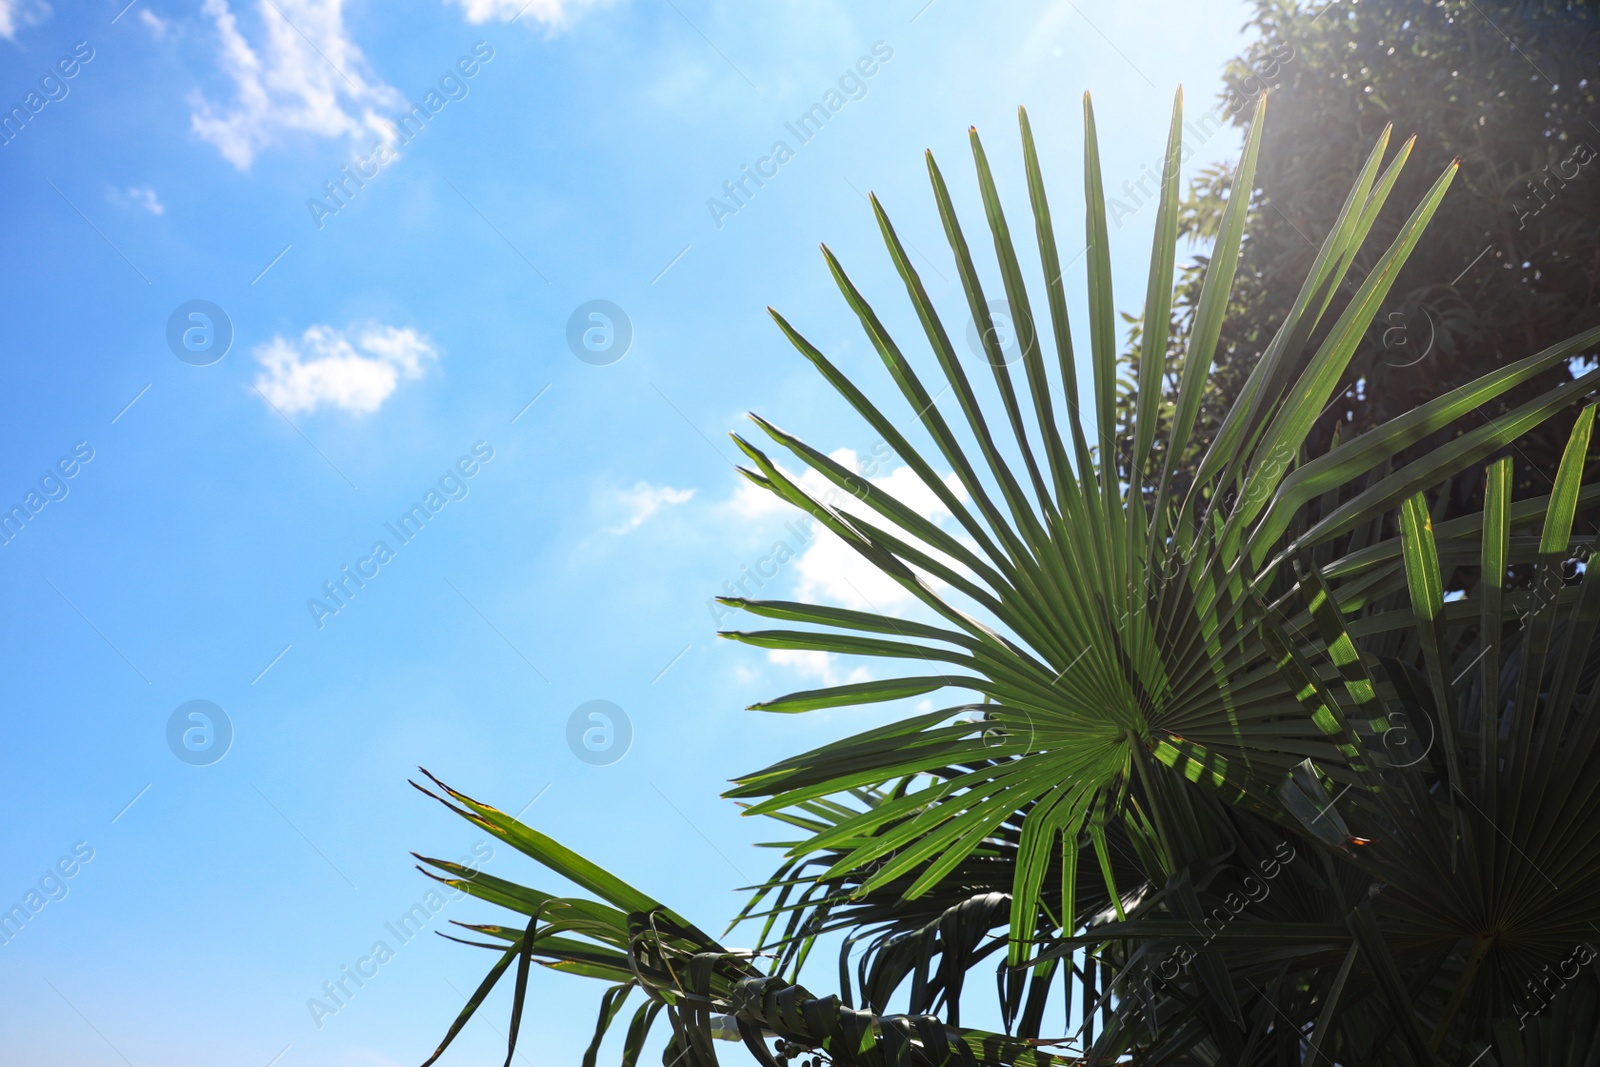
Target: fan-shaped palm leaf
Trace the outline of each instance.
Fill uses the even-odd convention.
[[[738,1036],[770,1067],[765,1036],[848,1063],[1045,1063],[1042,1014],[1058,976],[1089,1063],[1133,1053],[1148,1064],[1432,1063],[1439,1054],[1507,1063],[1592,1059],[1600,980],[1564,967],[1600,921],[1600,786],[1591,771],[1600,748],[1600,578],[1583,566],[1595,538],[1574,533],[1576,515],[1600,502],[1600,486],[1582,485],[1595,407],[1585,406],[1548,498],[1511,501],[1507,459],[1490,464],[1484,512],[1433,525],[1428,493],[1477,469],[1600,384],[1594,368],[1511,409],[1498,398],[1544,371],[1588,353],[1600,329],[1528,356],[1314,457],[1302,446],[1453,175],[1442,174],[1362,278],[1349,273],[1410,152],[1380,136],[1277,333],[1210,442],[1192,441],[1250,204],[1231,200],[1217,229],[1187,353],[1167,369],[1182,97],[1171,122],[1130,417],[1119,427],[1109,244],[1093,113],[1085,97],[1085,175],[1091,420],[1082,414],[1064,268],[1027,116],[1022,116],[1023,169],[1045,299],[1036,307],[983,145],[971,134],[980,197],[1020,355],[1007,363],[977,264],[939,167],[927,158],[934,198],[993,386],[975,384],[880,202],[871,207],[937,368],[915,365],[829,250],[824,260],[910,412],[881,409],[780,314],[779,329],[887,444],[951,518],[941,523],[761,417],[761,432],[838,492],[819,494],[743,437],[749,480],[809,513],[908,593],[917,616],[735,597],[724,602],[782,627],[726,634],[749,645],[912,663],[906,674],[791,694],[755,706],[790,713],[936,695],[944,707],[891,722],[737,778],[732,794],[801,833],[743,915],[763,921],[769,974],[649,898],[505,815],[447,789],[452,808],[604,901],[559,898],[432,859],[434,876],[531,919],[526,927],[471,926],[500,957],[444,1043],[516,964],[512,1044],[532,962],[610,981],[586,1067],[633,989],[646,995],[625,1039],[626,1067],[663,1010],[673,1027],[668,1059],[714,1064],[713,1036]],[[959,1027],[964,978],[985,961],[998,961],[1004,1036]],[[819,937],[848,930],[837,996],[818,1000],[793,983]],[[1231,188],[1251,189],[1264,99]],[[1194,477],[1179,477],[1170,460],[1202,446]],[[1155,385],[1166,370],[1181,383],[1166,411]],[[909,982],[909,1016],[884,1014]],[[1445,594],[1462,572],[1471,590]]]
[[[1299,449],[1453,175],[1444,172],[1363,280],[1345,275],[1407,157],[1409,143],[1384,167],[1387,133],[1378,141],[1283,325],[1189,485],[1176,485],[1172,469],[1150,470],[1152,396],[1138,399],[1131,484],[1118,477],[1109,252],[1093,113],[1085,98],[1085,172],[1089,331],[1098,449],[1090,449],[1081,421],[1060,261],[1031,132],[1022,117],[1024,161],[1059,378],[1050,380],[1043,340],[986,156],[974,130],[971,139],[986,220],[1021,350],[1020,379],[994,339],[987,297],[938,165],[928,158],[934,198],[994,380],[999,411],[988,413],[881,204],[871,203],[892,259],[963,423],[959,432],[836,258],[824,248],[828,268],[957,487],[907,440],[908,425],[874,404],[790,323],[773,313],[784,334],[874,428],[951,515],[955,529],[939,525],[765,419],[754,419],[770,439],[842,491],[840,505],[809,492],[760,447],[735,437],[752,464],[748,479],[809,512],[919,602],[926,621],[798,603],[727,599],[756,616],[812,626],[726,633],[750,645],[914,661],[917,675],[798,694],[759,706],[780,711],[887,700],[940,687],[976,692],[978,699],[839,742],[739,778],[731,796],[756,800],[751,813],[774,813],[837,792],[952,768],[796,843],[791,854],[834,856],[822,879],[872,867],[865,893],[914,874],[902,895],[911,900],[929,891],[1023,810],[1012,880],[1011,962],[1025,958],[1045,873],[1053,861],[1073,878],[1080,839],[1086,831],[1104,869],[1108,860],[1095,828],[1130,785],[1157,792],[1158,766],[1222,787],[1228,795],[1272,810],[1275,784],[1305,757],[1338,766],[1355,751],[1347,723],[1309,714],[1276,663],[1314,651],[1316,636],[1280,619],[1281,645],[1261,635],[1255,604],[1275,615],[1295,580],[1289,562],[1316,546],[1340,542],[1564,408],[1600,379],[1593,371],[1391,472],[1374,473],[1381,460],[1471,413],[1531,375],[1584,351],[1600,330],[1519,362],[1305,463]],[[1248,204],[1230,202],[1211,259],[1164,453],[1179,456],[1193,425],[1228,295]],[[1148,362],[1165,350],[1177,166],[1164,173],[1144,328]],[[1398,552],[1343,559],[1345,583],[1377,593],[1406,578]],[[1151,804],[1154,840],[1166,866],[1187,850],[1173,835],[1167,803]],[[1248,190],[1261,130],[1259,108],[1232,187]],[[1175,107],[1167,159],[1181,158],[1181,99]],[[1352,290],[1330,327],[1318,328],[1341,286]],[[1065,435],[1055,414],[1057,390],[1065,399]]]

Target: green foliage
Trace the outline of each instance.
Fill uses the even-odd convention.
[[[1387,124],[1416,133],[1412,174],[1399,179],[1396,199],[1406,204],[1421,195],[1425,179],[1457,161],[1460,174],[1375,319],[1306,443],[1318,455],[1335,437],[1369,429],[1515,358],[1600,323],[1600,119],[1600,14],[1592,4],[1554,0],[1361,0],[1256,0],[1251,45],[1226,68],[1224,93],[1191,127],[1207,135],[1218,119],[1243,127],[1251,117],[1246,103],[1269,91],[1272,99],[1264,144],[1250,184],[1250,233],[1240,252],[1234,296],[1198,422],[1208,440],[1270,343],[1373,137]],[[1155,369],[1137,326],[1124,357],[1133,389],[1158,372],[1168,408],[1178,388],[1173,368],[1198,330],[1197,309],[1211,247],[1235,186],[1230,169],[1212,166],[1196,178],[1179,211],[1179,232],[1201,250],[1179,273],[1166,366]],[[1564,444],[1565,427],[1550,423],[1519,441],[1514,480],[1519,493],[1547,492]],[[1483,410],[1484,419],[1574,374],[1563,364]],[[1113,214],[1150,211],[1150,183],[1111,190]],[[1468,480],[1449,486],[1446,517],[1480,508],[1481,486]],[[1392,209],[1377,218],[1373,236],[1386,242],[1404,218]],[[1353,263],[1357,279],[1372,268],[1369,252]],[[1189,469],[1199,458],[1192,444],[1179,459]],[[1333,293],[1336,310],[1352,289]]]
[[[445,1044],[516,964],[512,1045],[533,963],[607,981],[594,1049],[632,992],[644,994],[623,1048],[629,1063],[658,1014],[669,1020],[668,1064],[715,1065],[714,1037],[739,1038],[765,1067],[794,1058],[845,1065],[1110,1063],[1127,1054],[1149,1064],[1428,1064],[1485,1054],[1485,1062],[1592,1055],[1600,980],[1572,962],[1600,917],[1600,789],[1590,769],[1600,755],[1600,576],[1574,562],[1595,544],[1574,525],[1600,498],[1584,481],[1595,404],[1581,406],[1546,496],[1516,500],[1507,451],[1532,431],[1578,408],[1600,373],[1539,384],[1600,341],[1597,327],[1505,364],[1364,432],[1316,448],[1312,433],[1455,177],[1454,164],[1431,176],[1398,226],[1377,228],[1413,147],[1378,135],[1243,387],[1219,408],[1209,379],[1233,302],[1248,204],[1227,203],[1165,401],[1147,374],[1119,421],[1108,221],[1092,108],[1085,97],[1085,179],[1092,411],[1082,417],[1063,275],[1042,174],[1025,114],[1021,134],[1033,250],[1015,242],[981,141],[970,135],[985,223],[1021,352],[1011,364],[996,339],[974,255],[937,163],[927,158],[932,191],[993,382],[980,392],[879,201],[871,206],[933,359],[912,361],[830,250],[825,263],[902,395],[881,408],[777,312],[778,328],[937,498],[951,519],[938,523],[765,419],[753,419],[770,446],[737,437],[751,482],[806,511],[908,592],[919,606],[912,618],[793,602],[727,599],[765,626],[724,635],[756,647],[870,657],[888,677],[779,697],[756,708],[791,713],[932,695],[935,707],[736,778],[731,795],[796,832],[740,917],[764,924],[755,953],[729,951],[676,913],[504,814],[446,788],[446,805],[599,899],[563,899],[431,859],[436,878],[528,918],[526,925],[469,927],[498,958]],[[1178,234],[1175,166],[1160,193],[1146,313],[1164,323]],[[996,966],[1004,1035],[960,1027],[964,980],[986,960]],[[795,983],[819,937],[845,932],[837,995],[819,999]],[[1483,511],[1443,519],[1449,480],[1486,482]],[[1262,153],[1265,103],[1258,101],[1234,183],[1249,188]],[[843,492],[821,500],[764,448],[775,446]],[[1037,250],[1049,330],[1035,314],[1021,261]],[[1182,158],[1181,96],[1171,123],[1166,160]],[[1466,568],[1480,579],[1463,595],[1446,594],[1447,579]],[[1157,333],[1139,352],[1147,367],[1173,346]],[[1044,1022],[1054,989],[1068,1019],[1058,1032]],[[1491,421],[1480,413],[1531,387]]]

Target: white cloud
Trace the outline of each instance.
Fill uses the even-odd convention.
[[[261,0],[258,11],[265,40],[258,51],[246,40],[226,0],[204,0],[203,9],[214,20],[220,41],[219,65],[234,83],[234,103],[219,107],[199,94],[192,99],[191,129],[241,171],[249,168],[259,150],[277,142],[285,133],[304,133],[327,138],[356,137],[365,132],[387,139],[393,128],[377,109],[395,109],[404,101],[398,91],[367,73],[367,61],[342,24],[342,0]]]
[[[0,0],[0,37],[8,40],[13,39],[19,28],[44,21],[51,13],[50,5],[42,0]]]
[[[510,22],[526,16],[555,29],[564,26],[570,22],[576,8],[587,6],[588,0],[446,0],[460,5],[469,24],[479,24],[492,20]]]
[[[747,564],[733,581],[734,591],[762,597],[781,596],[774,587],[793,556],[794,598],[802,602],[821,603],[893,615],[914,604],[914,596],[814,519],[803,514],[765,489],[744,481],[725,507],[742,520],[758,522],[780,516],[790,519],[779,540],[785,551],[772,551]],[[898,466],[881,476],[871,476],[885,466],[887,454],[880,452],[862,459],[851,449],[838,449],[829,457],[937,524],[950,516],[938,498],[908,466]],[[768,650],[768,661],[816,678],[826,685],[867,680],[871,675],[861,667],[841,674],[835,654],[814,651]],[[801,475],[783,471],[814,498],[835,508],[869,517],[879,524],[885,521],[809,467]],[[965,499],[965,492],[953,475],[945,479],[959,499]],[[953,566],[954,562],[926,545],[918,546]],[[943,583],[924,574],[927,585],[936,589]]]
[[[631,489],[617,494],[618,500],[628,508],[628,516],[621,525],[612,528],[610,532],[618,534],[626,533],[640,526],[663,506],[682,505],[695,495],[695,489],[680,490],[667,486],[655,487],[641,481]]]
[[[795,597],[802,602],[832,604],[854,609],[890,614],[910,604],[912,595],[839,538],[830,533],[823,532],[797,561],[798,580]]]
[[[119,206],[140,209],[154,215],[163,215],[166,207],[161,203],[154,187],[145,186],[120,189],[113,188],[110,193],[110,200]]]
[[[768,651],[768,660],[775,664],[789,667],[802,676],[815,678],[824,686],[831,686],[868,681],[872,675],[863,667],[858,667],[842,675],[838,668],[838,657],[831,653],[811,650],[786,650],[774,649]]]
[[[811,533],[794,566],[798,577],[795,596],[799,599],[891,614],[911,603],[913,595],[812,518],[801,513],[774,494],[747,481],[742,483],[727,507],[744,520],[760,520],[774,515],[795,519]],[[937,497],[908,466],[898,466],[884,476],[868,478],[874,487],[890,494],[926,518],[938,523],[949,516]],[[882,518],[847,495],[809,467],[799,476],[785,469],[785,473],[814,498],[841,509],[870,517],[881,524]],[[867,457],[864,463],[852,449],[838,449],[829,458],[857,474],[870,474],[883,466],[882,457]],[[964,490],[952,475],[946,479],[959,498],[965,498]]]
[[[738,517],[749,520],[759,519],[775,515],[789,516],[799,514],[793,506],[773,493],[742,478],[729,507]],[[830,500],[840,492],[819,473],[808,467],[799,475],[779,464],[780,470],[815,499]],[[828,457],[854,472],[859,473],[861,466],[856,453],[850,449],[837,449]]]
[[[142,8],[139,12],[139,19],[149,30],[152,36],[157,40],[164,40],[169,28],[169,23],[155,14],[147,8]]]
[[[308,412],[325,405],[358,414],[375,412],[401,381],[422,378],[427,363],[437,359],[439,354],[428,338],[409,328],[371,325],[345,332],[326,325],[312,325],[297,343],[278,336],[252,350],[264,371],[253,384],[270,403],[285,413]]]

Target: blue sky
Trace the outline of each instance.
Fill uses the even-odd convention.
[[[966,320],[919,153],[934,150],[970,230],[980,222],[965,129],[978,126],[1014,220],[1026,214],[1014,108],[1029,106],[1064,250],[1082,248],[1081,92],[1093,92],[1109,191],[1159,161],[1173,90],[1184,83],[1193,115],[1212,108],[1222,62],[1240,48],[1241,3],[894,1],[878,5],[532,0],[339,4],[337,0],[0,2],[0,105],[15,112],[0,153],[7,217],[0,508],[22,508],[0,549],[7,689],[1,908],[39,906],[0,949],[0,1062],[36,1065],[413,1065],[427,1056],[488,963],[485,954],[428,935],[401,942],[387,927],[428,893],[408,853],[471,858],[482,836],[405,785],[417,764],[550,833],[702,923],[719,930],[774,859],[752,845],[776,834],[717,797],[729,777],[876,722],[890,710],[766,718],[744,706],[860,669],[822,657],[783,657],[717,640],[708,598],[767,562],[780,540],[795,551],[760,592],[902,608],[836,547],[741,487],[727,435],[752,410],[859,465],[872,461],[874,439],[780,337],[763,308],[773,305],[878,398],[891,387],[815,250],[825,240],[917,358],[913,321],[862,194],[878,192],[954,325]],[[575,1063],[591,1032],[598,984],[544,974],[525,1026],[522,1063]],[[631,724],[631,748],[609,765],[581,760],[568,745],[568,718],[590,700],[612,701]],[[1131,210],[1112,233],[1119,310],[1138,310],[1154,211]],[[233,736],[221,760],[177,756],[191,700],[220,707]],[[393,955],[330,1015],[307,1006],[382,941]],[[503,996],[444,1061],[477,1063],[502,1048]],[[578,359],[568,331],[602,345],[620,321],[585,317],[591,300],[621,308],[632,342]],[[553,889],[553,880],[500,845],[484,869]],[[1234,153],[1232,129],[1203,137],[1185,171]],[[456,900],[430,919],[489,920],[495,909]],[[830,117],[803,140],[790,127],[819,103]],[[392,529],[419,504],[428,520],[402,538]],[[1082,322],[1082,261],[1067,276]],[[882,455],[869,473],[901,485]]]

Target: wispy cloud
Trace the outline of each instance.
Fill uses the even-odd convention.
[[[795,561],[796,595],[800,600],[833,604],[856,609],[891,613],[911,605],[912,594],[839,538],[817,525],[817,536]],[[883,465],[869,456],[865,461],[851,449],[838,449],[829,457],[856,474],[867,476],[874,487],[894,497],[923,516],[937,523],[949,517],[938,497],[905,465],[874,477]],[[797,510],[771,492],[744,481],[726,506],[733,514],[748,522],[798,515]],[[785,472],[814,498],[851,512],[871,515],[871,510],[849,497],[811,468],[800,474]],[[946,480],[959,499],[965,497],[964,489],[952,475]],[[944,559],[938,551],[922,544],[923,550]],[[925,575],[932,586],[940,582]]]
[[[17,30],[25,26],[35,24],[48,18],[51,13],[50,5],[42,0],[0,0],[0,37],[9,40],[14,38]]]
[[[133,186],[120,189],[112,188],[108,198],[116,205],[145,211],[154,215],[162,215],[166,210],[154,188],[147,186]]]
[[[680,490],[667,486],[656,487],[641,481],[632,488],[618,494],[618,499],[628,510],[627,518],[618,526],[611,528],[611,533],[622,534],[637,528],[664,506],[671,506],[685,503],[695,495],[695,489]]]
[[[234,84],[234,100],[221,106],[198,94],[192,100],[191,129],[241,171],[249,168],[259,152],[292,132],[327,138],[356,137],[365,132],[387,138],[393,129],[378,109],[395,109],[404,99],[396,90],[369,73],[363,52],[350,38],[342,21],[342,0],[261,0],[257,10],[264,40],[255,48],[246,38],[226,0],[204,0],[203,9],[215,22],[219,43],[218,64]]]
[[[768,661],[776,665],[788,667],[802,676],[815,678],[824,686],[831,686],[869,681],[872,675],[863,667],[857,667],[846,673],[839,671],[839,659],[832,653],[810,650],[774,649],[767,652]]]
[[[263,369],[254,386],[271,404],[286,413],[307,412],[326,406],[364,415],[375,412],[396,389],[400,381],[420,379],[439,354],[428,338],[409,328],[373,325],[342,331],[327,325],[312,325],[297,342],[278,336],[252,350]]]
[[[805,517],[806,546],[794,554],[793,571],[794,599],[892,615],[914,608],[915,599],[909,591],[816,521]],[[937,525],[950,517],[944,505],[908,465],[883,472],[886,460],[881,453],[863,458],[849,448],[830,452],[830,458]],[[871,676],[864,667],[842,672],[835,654],[814,651],[768,650],[767,660],[830,685],[867,680]],[[747,524],[761,525],[781,515],[793,519],[799,512],[773,494],[746,481],[724,507]],[[811,468],[802,473],[784,472],[813,498],[844,511],[873,516],[869,508],[845,494]],[[921,543],[920,549],[960,570],[960,565],[935,548]],[[965,489],[952,474],[945,480],[958,499],[965,499]],[[944,584],[930,574],[921,575],[932,589]]]
[[[147,8],[141,8],[139,12],[139,19],[148,29],[154,39],[159,40],[164,40],[169,29],[169,23],[151,11]]]
[[[536,21],[552,28],[559,28],[569,24],[578,9],[589,5],[592,0],[445,0],[461,7],[468,23],[479,24],[494,20],[505,22],[516,20]]]

